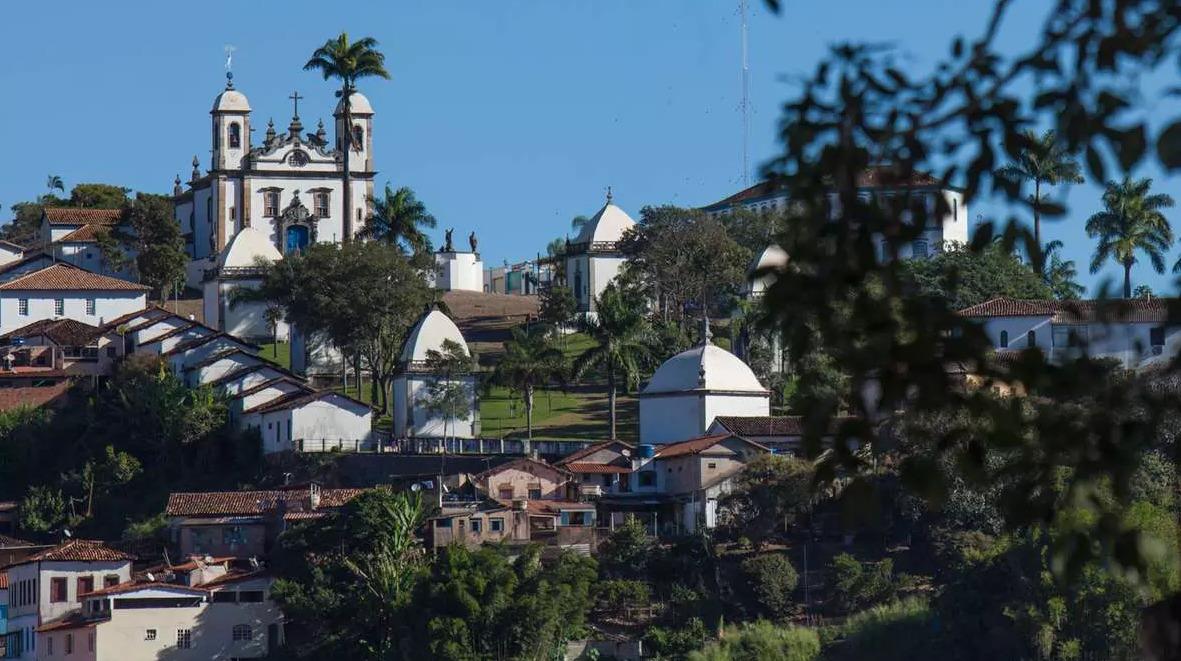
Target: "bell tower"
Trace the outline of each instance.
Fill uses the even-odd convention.
[[[349,111],[352,121],[351,134],[352,138],[349,153],[351,171],[356,173],[373,172],[372,148],[373,110],[367,98],[359,92],[354,91],[350,96],[350,107]],[[345,112],[345,105],[342,99],[334,111],[335,123],[336,149],[343,151],[345,147],[345,132],[348,128]]]
[[[245,155],[250,150],[250,115],[251,109],[245,95],[234,89],[232,72],[226,72],[227,83],[225,88],[218,96],[211,111],[212,123],[212,157],[210,169],[216,171],[241,169]]]

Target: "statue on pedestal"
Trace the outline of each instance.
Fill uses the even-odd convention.
[[[476,235],[473,230],[468,237],[471,250],[472,254],[477,252],[477,244],[478,246]]]
[[[452,235],[453,233],[453,228],[448,228],[445,232],[445,243],[443,248],[443,252],[454,252]]]

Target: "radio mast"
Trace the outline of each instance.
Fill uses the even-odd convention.
[[[748,187],[750,183],[749,148],[749,114],[750,110],[749,89],[749,76],[747,22],[747,0],[739,0],[739,10],[741,18],[741,85],[742,95],[740,107],[742,118],[742,181],[744,187]]]

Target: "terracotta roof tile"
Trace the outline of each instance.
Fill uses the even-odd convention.
[[[732,434],[745,437],[752,436],[803,436],[805,427],[804,417],[800,416],[719,416],[714,420]],[[839,417],[831,420],[829,424],[829,433],[833,433],[838,425],[847,418]]]
[[[128,593],[144,589],[158,589],[179,591],[199,595],[205,595],[207,591],[202,589],[179,584],[156,581],[137,581],[133,580],[113,586],[99,589],[83,594],[83,596],[92,597]]]
[[[47,622],[36,629],[39,632],[44,632],[92,627],[99,622],[105,621],[107,617],[87,617],[79,610],[68,614],[58,619]]]
[[[97,209],[70,207],[45,207],[42,212],[50,224],[99,224],[112,225],[121,221],[127,213],[125,209]]]
[[[4,590],[8,589],[8,576],[6,572],[0,572],[0,590]]]
[[[274,510],[281,501],[289,506],[300,506],[309,499],[309,489],[271,490],[218,492],[183,492],[170,494],[165,513],[170,516],[249,516],[263,514]],[[319,508],[339,508],[366,490],[353,488],[321,488]]]
[[[149,305],[143,309],[125,314],[105,322],[102,327],[105,330],[112,330],[130,320],[143,316],[153,319],[158,319],[165,315],[172,314],[156,305]]]
[[[71,242],[75,243],[92,242],[96,242],[100,233],[109,232],[109,226],[101,223],[88,223],[64,236],[55,241],[54,243],[62,243]]]
[[[66,379],[49,386],[0,388],[0,411],[7,411],[26,406],[36,408],[59,405],[65,403],[65,396],[72,384]],[[23,376],[40,376],[35,374]]]
[[[84,290],[107,291],[146,291],[150,288],[143,285],[95,273],[61,262],[15,278],[0,285],[0,290]]]
[[[4,343],[12,338],[21,337],[44,336],[60,346],[86,346],[102,332],[99,328],[73,319],[44,319],[27,325],[0,336],[0,343]]]
[[[473,476],[473,479],[480,481],[484,479],[510,469],[518,469],[530,466],[536,466],[551,470],[557,473],[562,474],[567,473],[564,469],[550,464],[546,462],[528,457],[521,457],[511,461],[495,466]]]
[[[108,546],[101,541],[95,540],[73,539],[23,559],[18,564],[24,564],[42,561],[102,561],[111,562],[128,560],[134,560],[133,556]]]
[[[618,440],[610,440],[592,444],[570,454],[555,462],[554,465],[561,466],[571,462],[575,462],[600,450],[605,449],[613,445],[621,445],[625,448],[630,449],[635,449],[630,445]]]
[[[680,442],[658,446],[656,452],[656,457],[664,459],[701,453],[730,438],[738,438],[751,445],[761,449],[766,450],[763,446],[748,440],[739,437],[733,434],[728,433],[715,435],[705,436]]]
[[[628,467],[609,464],[572,462],[563,464],[564,468],[574,473],[591,474],[624,474],[631,473],[632,469]]]
[[[1089,322],[1104,320],[1113,322],[1138,323],[1168,322],[1170,308],[1177,308],[1181,303],[1176,299],[1159,298],[1143,299],[1082,300],[1068,301],[1020,299],[998,297],[959,311],[960,316],[978,318],[1024,316],[1050,316],[1054,322],[1067,323]]]
[[[895,169],[888,166],[872,166],[858,175],[856,184],[858,188],[871,188],[898,189],[919,187],[924,188],[941,186],[941,182],[927,172],[916,172],[910,177],[904,180],[896,173]],[[762,181],[719,201],[705,207],[705,209],[722,208],[748,201],[770,196],[783,190],[785,186],[781,181]]]

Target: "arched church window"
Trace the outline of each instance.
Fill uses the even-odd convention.
[[[229,138],[229,147],[232,149],[236,149],[240,148],[241,142],[241,126],[236,122],[234,122],[229,125],[229,130],[228,134]]]
[[[362,150],[364,146],[364,130],[362,126],[358,124],[353,127],[353,147],[358,150]]]

